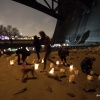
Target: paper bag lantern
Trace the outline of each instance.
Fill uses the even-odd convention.
[[[98,79],[100,82],[100,76],[99,74]]]
[[[54,68],[52,68],[49,73],[52,74],[54,74]]]
[[[70,75],[69,78],[69,82],[74,82],[75,75]]]
[[[93,76],[89,75],[87,75],[87,80],[92,81],[93,80]]]
[[[73,65],[70,65],[70,69],[69,69],[71,73],[73,70]]]
[[[14,60],[10,60],[10,65],[14,65]]]
[[[36,70],[37,70],[39,66],[39,64],[34,64],[35,71]]]
[[[56,61],[56,65],[59,65],[59,61]]]
[[[54,67],[54,64],[52,63],[50,63],[50,68]]]
[[[61,73],[65,73],[65,69],[61,68],[60,71]]]
[[[75,75],[79,75],[79,70],[74,70]]]
[[[42,59],[42,63],[44,63],[44,59]]]

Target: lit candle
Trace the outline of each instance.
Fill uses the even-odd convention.
[[[61,73],[65,73],[65,69],[61,68],[60,71]]]
[[[14,65],[14,60],[10,60],[10,65]]]
[[[54,67],[54,64],[52,63],[50,63],[50,68]]]
[[[52,74],[54,74],[54,68],[52,68],[49,73]]]
[[[93,80],[93,76],[89,75],[87,75],[87,80],[92,81]]]
[[[100,76],[99,74],[98,79],[100,82]]]
[[[56,61],[56,64],[59,65],[59,61]]]
[[[79,75],[79,70],[74,70],[75,75]]]
[[[70,72],[74,71],[73,70],[73,65],[70,65]]]
[[[70,75],[69,78],[69,82],[74,82],[75,75]]]
[[[42,59],[42,63],[44,63],[44,59]]]
[[[35,70],[37,70],[39,66],[39,64],[34,64]]]

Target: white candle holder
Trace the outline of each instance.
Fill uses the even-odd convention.
[[[74,82],[75,75],[69,75],[69,82]]]
[[[10,60],[10,65],[14,65],[14,60]]]
[[[61,63],[58,61],[56,61],[56,65],[59,65]]]
[[[52,63],[50,63],[50,68],[53,68],[54,66],[54,64]]]
[[[65,69],[63,68],[61,68],[60,71],[61,73],[65,73]]]
[[[39,64],[34,64],[35,71],[36,70],[38,70]]]
[[[70,67],[69,71],[72,72],[73,70],[73,65],[70,65]]]
[[[79,75],[79,70],[74,70],[75,75]]]
[[[100,82],[100,76],[99,74],[98,79]]]
[[[44,63],[44,59],[43,58],[41,63]]]
[[[87,75],[87,80],[92,81],[93,80],[93,76],[89,75]]]
[[[50,74],[54,74],[54,68],[52,68],[49,72]]]

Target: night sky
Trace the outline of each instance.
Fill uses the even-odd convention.
[[[37,10],[24,5],[13,1],[11,0],[0,0],[0,25],[4,25],[6,27],[8,25],[12,25],[12,27],[17,27],[15,28],[19,29],[20,33],[22,33],[22,35],[27,36],[27,35],[30,36],[38,35],[39,36],[38,34],[39,30],[44,30],[49,37],[51,38],[54,32],[55,27],[56,25],[56,21],[58,21],[54,18]],[[38,1],[43,4],[44,4],[44,0],[36,0]]]

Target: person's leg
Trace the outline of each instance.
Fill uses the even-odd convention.
[[[18,54],[18,64],[20,64],[20,54]]]
[[[44,59],[44,69],[45,71],[46,67],[47,60],[51,52],[51,48],[50,48],[46,51]]]
[[[63,57],[61,56],[59,56],[61,61],[61,64],[63,64]]]
[[[36,51],[38,60],[40,60],[40,56],[39,51]]]
[[[64,63],[66,63],[66,56],[63,57]]]
[[[64,63],[64,65],[67,65],[66,60],[66,56],[63,57]]]

